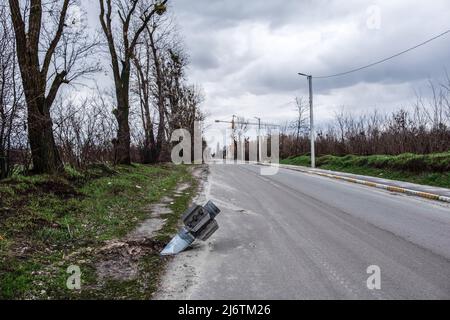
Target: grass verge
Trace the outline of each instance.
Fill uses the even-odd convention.
[[[321,156],[316,159],[316,164],[318,168],[349,173],[371,176],[420,184],[448,188],[450,188],[450,152],[425,155],[420,155],[407,153],[396,156],[382,155],[361,156],[349,155],[340,157],[329,155]],[[283,160],[279,163],[286,164],[304,166],[310,166],[310,159],[308,155],[292,157]]]
[[[155,166],[133,165],[112,168],[101,166],[94,167],[82,173],[69,169],[63,177],[46,176],[14,177],[0,183],[0,299],[149,299],[156,289],[157,281],[166,260],[158,255],[163,240],[167,240],[176,229],[179,217],[188,205],[197,189],[197,182],[191,173],[191,168],[186,166],[161,165]],[[162,197],[171,195],[179,183],[186,183],[190,187],[179,197],[175,198],[171,206],[173,213],[166,216],[167,221],[157,238],[139,248],[143,253],[136,262],[139,268],[137,277],[128,280],[98,279],[95,265],[100,258],[98,250],[111,240],[122,238],[149,216],[149,205],[159,201]],[[69,290],[65,284],[69,276],[66,269],[71,265],[78,265],[82,273],[82,290]]]

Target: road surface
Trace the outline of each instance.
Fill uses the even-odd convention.
[[[217,217],[220,228],[206,243],[201,243],[174,258],[169,267],[156,298],[163,299],[450,299],[450,205],[336,180],[284,169],[272,176],[261,176],[259,165],[224,165],[216,164],[209,167],[210,174],[200,201],[213,200],[223,212]],[[369,290],[367,286],[367,268],[373,265],[379,266],[381,273],[381,289]]]

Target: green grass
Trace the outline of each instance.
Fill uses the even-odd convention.
[[[140,275],[137,279],[126,283],[107,281],[100,289],[94,267],[96,260],[95,249],[101,247],[106,240],[120,239],[132,230],[149,215],[148,208],[150,204],[158,201],[164,196],[171,195],[178,184],[182,182],[189,183],[190,187],[182,197],[174,198],[173,208],[174,214],[167,215],[167,224],[160,233],[156,241],[168,239],[176,230],[179,217],[186,208],[196,190],[196,180],[192,177],[190,168],[186,166],[163,165],[153,166],[137,165],[116,167],[112,168],[101,165],[90,168],[85,172],[79,172],[71,168],[66,169],[66,174],[62,177],[46,176],[15,176],[11,179],[0,182],[0,299],[40,299],[113,298],[117,297],[143,299],[150,297],[156,287],[156,280],[166,262],[155,253],[151,253],[139,262]],[[66,269],[71,263],[81,266],[83,287],[81,291],[68,290],[64,284],[67,278]],[[67,258],[76,253],[73,258]]]
[[[379,177],[396,180],[441,187],[450,188],[450,151],[444,153],[440,153],[424,155],[411,154],[409,153],[396,156],[382,155],[361,156],[351,155],[341,156],[343,157],[329,155],[321,156],[316,159],[316,164],[318,168],[337,171]],[[303,166],[310,166],[310,157],[305,155],[304,156],[292,157],[282,160],[281,164],[287,164]]]

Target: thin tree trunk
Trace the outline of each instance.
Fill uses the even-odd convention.
[[[156,80],[158,95],[157,99],[159,116],[159,121],[157,134],[156,143],[152,144],[152,150],[151,154],[154,162],[158,161],[161,153],[164,136],[165,126],[165,104],[164,97],[163,76],[161,66],[157,49],[154,40],[153,36],[153,32],[149,32],[149,36],[151,48],[153,56],[154,64],[156,72]]]
[[[130,148],[131,138],[129,122],[129,109],[128,90],[123,89],[117,96],[117,101],[118,105],[115,114],[118,124],[117,139],[115,143],[115,148],[114,152],[115,156],[115,163],[127,165],[131,164],[131,157]]]
[[[146,53],[145,61],[146,65],[146,70],[144,73],[143,67],[140,60],[136,56],[133,58],[134,64],[136,68],[138,81],[140,102],[141,110],[141,116],[144,132],[143,161],[144,164],[150,164],[156,162],[155,156],[153,152],[153,147],[151,147],[155,145],[155,139],[153,129],[153,125],[150,114],[149,88],[148,71],[149,71],[150,59],[149,55],[148,48],[146,48],[147,52]]]

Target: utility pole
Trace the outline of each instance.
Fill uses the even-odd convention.
[[[257,117],[254,118],[258,120],[258,125],[257,142],[257,146],[258,154],[257,161],[260,162],[262,158],[261,141],[260,142],[261,134],[261,118]]]
[[[303,76],[307,77],[309,88],[309,94],[310,114],[310,130],[311,150],[311,168],[315,168],[315,132],[314,123],[313,102],[313,96],[312,79],[312,75],[302,74],[304,73],[297,73],[301,76]]]

